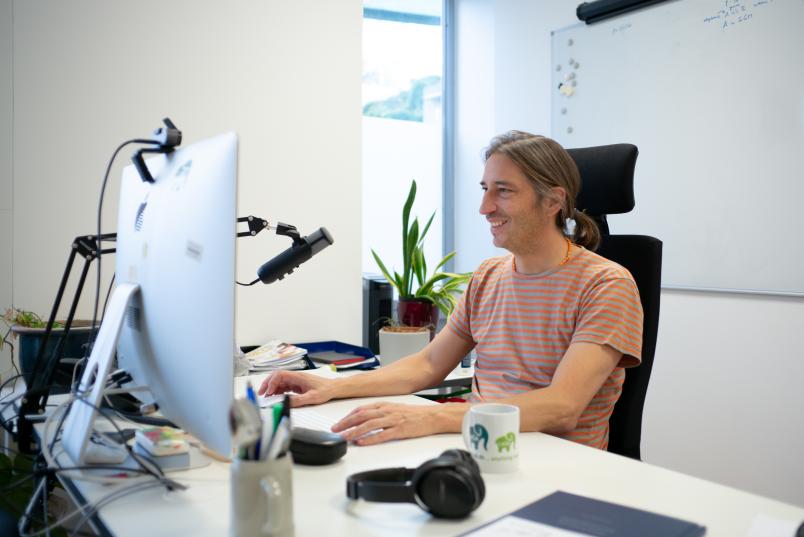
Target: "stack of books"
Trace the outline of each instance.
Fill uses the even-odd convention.
[[[280,369],[289,370],[301,370],[307,368],[307,363],[305,359],[307,353],[306,349],[277,340],[273,340],[245,354],[245,358],[249,361],[249,370],[256,372],[266,372]]]
[[[366,357],[342,352],[330,351],[321,351],[308,354],[309,358],[314,362],[318,364],[323,364],[333,370],[343,370],[359,368],[371,365],[380,365],[376,356]]]

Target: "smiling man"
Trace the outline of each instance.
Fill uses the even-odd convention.
[[[480,211],[489,224],[494,245],[511,253],[481,263],[446,326],[425,349],[379,370],[342,379],[324,379],[302,373],[279,371],[267,378],[260,387],[260,394],[297,393],[291,398],[294,406],[318,404],[337,398],[408,394],[440,383],[474,347],[477,358],[470,402],[426,406],[379,403],[356,409],[333,426],[332,430],[361,445],[401,438],[460,431],[463,415],[472,403],[494,401],[520,406],[522,431],[542,431],[602,449],[608,447],[608,420],[622,389],[625,368],[640,363],[642,311],[636,285],[628,270],[593,253],[599,241],[599,230],[590,218],[575,210],[575,199],[580,188],[580,176],[572,158],[559,144],[548,138],[514,130],[493,139],[485,155]],[[567,221],[575,221],[572,237],[566,233]]]

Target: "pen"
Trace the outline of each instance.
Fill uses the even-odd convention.
[[[262,432],[265,428],[260,415],[260,422],[261,434],[257,439],[253,447],[253,451],[250,449],[252,455],[250,458],[254,460],[259,460],[260,458]],[[249,401],[259,410],[259,407],[253,387],[250,381],[247,381],[246,388],[246,394]]]
[[[272,408],[272,432],[276,433],[275,432],[278,426],[282,416],[283,410],[283,403],[276,403]]]
[[[284,416],[281,420],[277,429],[271,440],[266,459],[272,460],[277,458],[284,454],[287,450],[287,445],[290,439],[290,428],[289,419]]]
[[[247,381],[246,390],[247,399],[256,405],[257,401],[255,393],[252,385],[250,381]]]

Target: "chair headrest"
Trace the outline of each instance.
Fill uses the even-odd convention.
[[[615,144],[583,148],[567,149],[579,169],[581,180],[581,189],[576,200],[576,208],[591,216],[628,213],[635,207],[633,184],[633,175],[638,152],[637,147],[631,144]]]

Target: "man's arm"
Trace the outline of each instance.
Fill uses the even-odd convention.
[[[584,342],[571,344],[558,366],[551,383],[547,387],[508,397],[500,401],[518,406],[521,410],[521,431],[539,431],[560,434],[574,430],[581,415],[617,365],[622,354],[610,346]]]
[[[291,398],[293,406],[298,406],[323,403],[332,399],[373,396],[408,394],[433,386],[442,381],[471,349],[473,345],[449,330],[442,330],[423,350],[374,371],[337,379],[325,379],[298,372],[278,371],[269,376],[259,388],[259,393],[271,395],[292,391],[300,394]]]
[[[539,431],[557,434],[568,432],[575,428],[579,418],[620,360],[621,353],[608,346],[583,342],[571,345],[560,362],[550,386],[493,401],[517,405],[521,411],[521,431]],[[383,442],[391,439],[423,436],[437,433],[460,432],[463,416],[470,406],[466,403],[425,406],[377,403],[356,409],[333,427],[334,431],[342,433],[347,440],[357,440],[358,444],[365,445]],[[383,428],[380,433],[361,438],[366,434]]]

